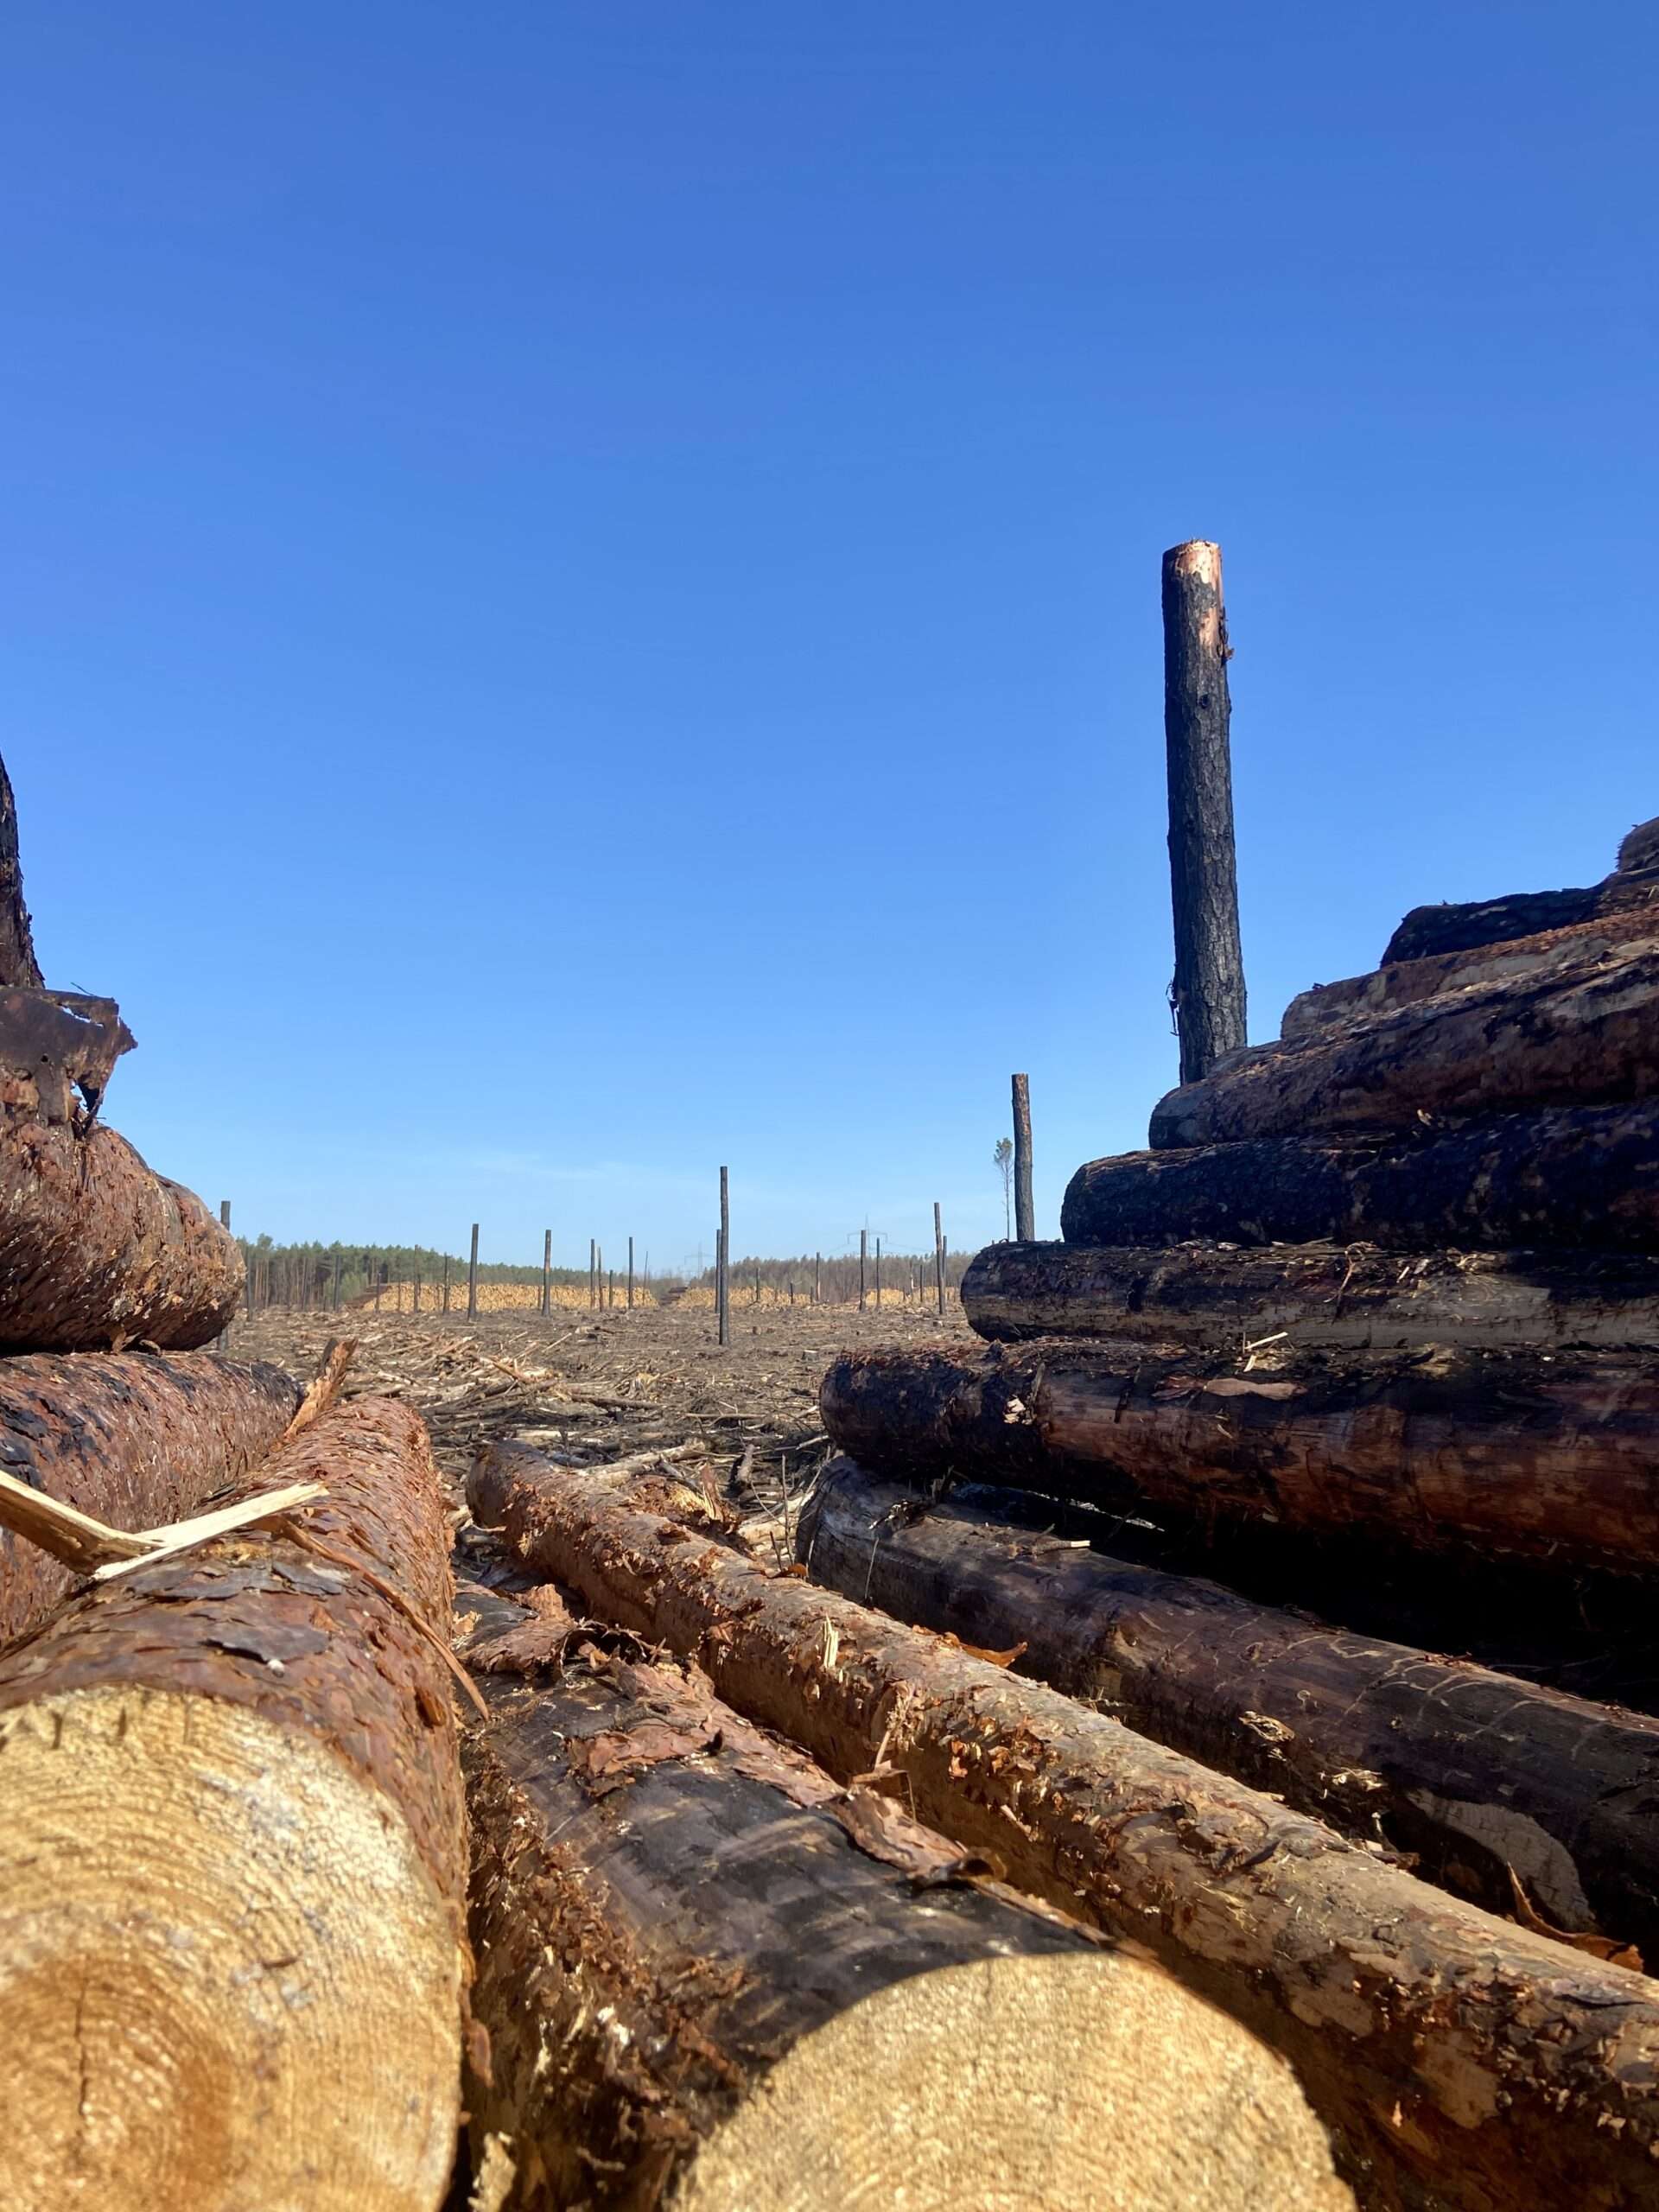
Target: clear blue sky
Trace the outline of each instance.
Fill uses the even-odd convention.
[[[19,3],[9,12],[3,75],[3,716],[41,949],[51,981],[117,993],[141,1042],[111,1090],[111,1118],[250,1232],[458,1243],[478,1217],[486,1257],[578,1256],[634,1233],[664,1266],[709,1243],[718,1162],[732,1163],[738,1249],[840,1249],[864,1222],[898,1245],[925,1242],[935,1196],[960,1246],[1001,1231],[994,1147],[1014,1067],[1032,1073],[1041,1229],[1080,1160],[1143,1142],[1147,1109],[1173,1078],[1157,597],[1160,550],[1196,534],[1224,542],[1234,644],[1235,761],[1252,1036],[1268,1038],[1294,990],[1370,966],[1408,906],[1599,877],[1629,823],[1659,810],[1653,664],[1656,14],[1637,4],[984,5],[984,0],[621,0]]]

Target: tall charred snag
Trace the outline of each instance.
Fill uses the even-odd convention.
[[[1140,1732],[1266,1791],[1357,1838],[1412,1853],[1427,1877],[1500,1913],[1516,1910],[1512,1873],[1530,1905],[1554,1926],[1628,1945],[1659,1961],[1659,1722],[1252,1602],[1212,1581],[1140,1564],[986,1515],[1007,1492],[931,1502],[842,1459],[821,1478],[798,1528],[797,1554],[815,1580],[903,1620],[996,1651],[1015,1650],[1018,1669],[1102,1709]]]
[[[238,1363],[207,1354],[37,1354],[0,1362],[0,1466],[35,1490],[118,1528],[135,1531],[181,1518],[220,1485],[237,1483],[276,1442],[302,1402],[298,1383],[273,1365]],[[73,1586],[73,1573],[37,1546],[0,1528],[0,1643],[37,1625]]]
[[[820,1392],[824,1427],[838,1447],[874,1471],[906,1478],[961,1475],[1119,1506],[1140,1497],[1167,1503],[1188,1516],[1270,1522],[1291,1531],[1351,1533],[1369,1528],[1405,1547],[1547,1559],[1562,1573],[1580,1565],[1641,1573],[1659,1567],[1659,1376],[1643,1355],[1459,1351],[1440,1347],[1415,1354],[1299,1353],[1263,1371],[1239,1374],[1237,1358],[1161,1344],[1039,1341],[975,1355],[939,1349],[844,1352],[828,1370]]]
[[[463,1812],[447,1660],[450,1607],[447,1518],[422,1422],[403,1405],[370,1399],[333,1412],[273,1457],[260,1482],[323,1481],[329,1497],[306,1514],[302,1537],[265,1532],[143,1566],[76,1600],[0,1662],[0,2202],[30,2212],[70,2204],[188,2212],[303,2205],[308,2212],[414,2212],[442,2202],[452,2162],[458,2106],[466,1866]]]
[[[1659,1349],[1659,1256],[1605,1252],[1390,1253],[1375,1246],[1317,1243],[1249,1249],[1191,1242],[1154,1248],[1039,1243],[989,1245],[975,1256],[961,1286],[964,1314],[977,1334],[992,1341],[1020,1341],[1040,1336],[1171,1341],[1233,1351],[1287,1331],[1296,1345],[1381,1349],[1433,1344],[1554,1347],[1600,1345]]]
[[[1469,1115],[1655,1098],[1659,1093],[1659,944],[1649,943],[1533,979],[1471,988],[1397,1007],[1330,1030],[1236,1053],[1202,1078],[1168,1094],[1154,1110],[1148,1140],[1154,1150],[1332,1131],[1363,1132],[1411,1125],[1418,1116],[1448,1112]]]
[[[1085,1164],[1071,1179],[1062,1209],[1062,1231],[1067,1243],[1153,1247],[1201,1238],[1249,1244],[1364,1242],[1421,1254],[1440,1244],[1478,1250],[1543,1245],[1659,1251],[1659,1100],[1624,1106],[1562,1109],[1432,1126],[1384,1140],[1285,1136],[1174,1151],[1135,1153]]]
[[[171,1350],[195,1350],[219,1335],[233,1314],[244,1281],[238,1244],[193,1193],[152,1173],[131,1146],[96,1119],[114,1060],[132,1041],[111,1002],[59,993],[0,992],[0,1351],[116,1351],[137,1341]]]
[[[1332,2174],[1329,2149],[1283,2062],[1156,1967],[1110,1948],[972,1872],[973,1861],[870,1788],[844,1789],[719,1702],[702,1672],[602,1656],[590,1645],[545,1688],[486,1670],[512,1616],[544,1635],[548,1621],[495,1601],[475,1643],[491,1724],[468,1736],[465,1758],[474,1835],[474,2007],[490,2037],[491,2078],[467,2089],[476,2167],[510,2161],[513,2212],[658,2204],[767,2212],[888,2202],[901,2175],[906,2204],[944,2212],[1008,2197],[1075,2212],[1338,2207],[1351,2201]]]
[[[1370,2207],[1634,2208],[1649,2203],[1659,2135],[1659,1986],[1444,1896],[1281,1804],[1139,1737],[1100,1713],[838,1596],[759,1567],[559,1468],[499,1483],[486,1458],[468,1486],[476,1517],[502,1524],[509,1547],[531,1570],[571,1587],[588,1611],[701,1660],[727,1704],[797,1740],[843,1783],[886,1765],[899,1774],[918,1816],[963,1845],[1001,1858],[1014,1883],[1113,1932],[1137,1936],[1188,1986],[1209,1996],[1290,2057]]]

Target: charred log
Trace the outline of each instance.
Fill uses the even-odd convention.
[[[468,2086],[476,2166],[496,2151],[514,2170],[503,2204],[518,2212],[657,2204],[839,2209],[849,2201],[886,2202],[901,2165],[907,2204],[947,2212],[1001,2196],[1084,2212],[1109,2201],[1153,2208],[1337,2207],[1351,2200],[1332,2175],[1329,2149],[1283,2062],[1155,1966],[1097,1944],[1080,1927],[976,1874],[972,1860],[870,1788],[847,1789],[721,1704],[702,1673],[601,1656],[590,1645],[544,1688],[480,1668],[491,1724],[468,1738],[466,1762],[474,1835],[474,2008],[490,2038],[490,2080]],[[517,1639],[485,1630],[484,1659]],[[547,1618],[505,1608],[537,1630]]]
[[[0,987],[40,988],[43,979],[34,950],[30,918],[24,900],[15,796],[3,761],[0,760]]]
[[[171,1355],[33,1355],[0,1362],[0,1465],[32,1488],[116,1527],[136,1531],[177,1519],[194,1510],[215,1488],[238,1481],[270,1452],[300,1406],[302,1392],[291,1377],[270,1364],[242,1364],[203,1354]],[[73,1586],[74,1574],[39,1547],[0,1528],[0,1643],[37,1625]]]
[[[1020,1341],[1044,1335],[1171,1341],[1236,1351],[1286,1331],[1298,1346],[1382,1349],[1427,1345],[1659,1348],[1659,1257],[1621,1253],[1455,1252],[1403,1255],[1368,1245],[1307,1244],[1249,1248],[1185,1243],[1154,1249],[1039,1243],[992,1244],[974,1257],[961,1285],[964,1314],[978,1334],[992,1341]]]
[[[560,1468],[496,1483],[486,1458],[469,1486],[475,1515],[501,1521],[509,1548],[531,1569],[574,1590],[588,1611],[702,1660],[726,1703],[800,1743],[844,1783],[885,1765],[901,1777],[918,1815],[966,1847],[1002,1857],[1014,1884],[1116,1933],[1135,1935],[1189,1986],[1208,1995],[1290,2056],[1370,2206],[1547,2207],[1564,2202],[1634,2208],[1647,2202],[1659,2136],[1659,1988],[1630,1971],[1587,1958],[1431,1889],[1300,1814],[1140,1737],[1065,1697],[797,1579],[772,1573]]]
[[[1088,1545],[986,1517],[995,1494],[931,1502],[842,1459],[821,1478],[798,1528],[797,1554],[815,1580],[910,1623],[1014,1657],[1018,1669],[1103,1710],[1141,1733],[1268,1792],[1357,1838],[1408,1853],[1426,1877],[1499,1913],[1515,1910],[1514,1880],[1552,1925],[1627,1945],[1659,1962],[1659,1721],[1254,1603],[1213,1581],[1107,1556]]]
[[[1372,1527],[1392,1541],[1428,1550],[1494,1552],[1635,1573],[1659,1567],[1659,1375],[1642,1355],[1459,1351],[1439,1348],[1418,1354],[1298,1353],[1260,1371],[1240,1373],[1237,1357],[1147,1344],[1087,1345],[1045,1339],[973,1356],[943,1349],[845,1352],[831,1365],[820,1390],[824,1427],[838,1447],[878,1473],[936,1479],[952,1473],[1098,1502],[1166,1501],[1187,1516],[1270,1522],[1294,1531],[1350,1533]]]
[[[295,1536],[264,1532],[142,1567],[78,1599],[0,1661],[0,2004],[8,2028],[0,2043],[0,2200],[10,2207],[302,2205],[313,2212],[409,2212],[442,2202],[452,2162],[457,2114],[466,1866],[463,1813],[447,1656],[450,1602],[447,1518],[422,1423],[401,1404],[362,1400],[321,1420],[268,1463],[261,1479],[325,1482],[329,1494]]]
[[[1603,916],[1634,908],[1651,907],[1659,897],[1659,865],[1645,857],[1644,830],[1625,841],[1632,859],[1627,866],[1621,851],[1621,868],[1599,884],[1584,888],[1510,895],[1482,902],[1426,906],[1410,911],[1398,927],[1383,951],[1382,965],[1466,950],[1585,924]]]
[[[1106,1246],[1155,1246],[1204,1238],[1255,1244],[1364,1242],[1419,1253],[1441,1244],[1478,1250],[1541,1245],[1659,1251],[1659,1101],[1630,1106],[1564,1109],[1434,1127],[1382,1141],[1293,1137],[1122,1156],[1088,1163],[1073,1176],[1064,1201],[1061,1229],[1067,1243]]]
[[[1601,962],[1588,961],[1557,974],[1423,1000],[1334,1030],[1236,1053],[1202,1078],[1169,1093],[1153,1111],[1149,1141],[1157,1149],[1309,1134],[1397,1128],[1436,1113],[1497,1114],[1525,1109],[1637,1101],[1659,1096],[1659,945],[1649,943]]]

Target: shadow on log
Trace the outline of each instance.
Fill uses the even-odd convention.
[[[1580,2205],[1635,2209],[1649,2202],[1659,2138],[1659,1986],[1447,1897],[1284,1806],[1145,1739],[1071,1700],[789,1575],[777,1575],[658,1516],[635,1512],[571,1468],[498,1479],[486,1454],[468,1484],[475,1516],[502,1525],[507,1547],[530,1570],[573,1590],[589,1611],[701,1660],[726,1703],[801,1744],[843,1783],[886,1765],[902,1777],[918,1816],[967,1847],[1004,1859],[1012,1882],[1113,1932],[1138,1936],[1187,1985],[1211,1997],[1292,2058],[1314,2107],[1336,2133],[1358,2194],[1378,2212],[1434,2202],[1471,2212]]]
[[[1062,1209],[1062,1231],[1067,1243],[1155,1247],[1204,1238],[1249,1244],[1363,1242],[1420,1253],[1444,1245],[1480,1250],[1540,1245],[1659,1251],[1659,1101],[1625,1106],[1560,1109],[1429,1127],[1389,1140],[1287,1137],[1118,1156],[1085,1164],[1071,1179]]]
[[[1410,1854],[1430,1878],[1502,1914],[1515,1910],[1511,1869],[1533,1906],[1559,1929],[1606,1937],[1659,1961],[1659,1722],[1254,1603],[1213,1582],[1104,1555],[1089,1545],[993,1519],[996,1493],[932,1502],[841,1459],[822,1476],[798,1526],[796,1553],[815,1580],[903,1620],[997,1651],[1018,1650],[1014,1666],[1161,1742],[1368,1840]]]
[[[422,1422],[401,1404],[365,1399],[331,1414],[266,1463],[261,1484],[321,1479],[329,1496],[305,1516],[302,1536],[262,1532],[141,1567],[79,1599],[0,1660],[0,2202],[34,2212],[68,2203],[215,2212],[233,2204],[334,2212],[430,2212],[442,2201],[453,2158],[458,2108],[466,1869],[464,1819],[447,1659],[450,1609],[447,1517]]]
[[[975,1862],[869,1787],[848,1789],[720,1703],[702,1672],[605,1656],[591,1646],[535,1690],[494,1669],[498,1653],[549,1620],[496,1599],[476,1645],[491,1725],[469,1735],[465,1758],[474,1841],[475,2008],[490,2037],[491,2080],[467,2089],[476,2169],[512,2162],[511,2212],[655,2205],[814,2212],[892,2201],[897,2175],[917,2212],[1013,2200],[1074,2212],[1341,2207],[1351,2201],[1332,2174],[1329,2149],[1284,2062],[1156,1966],[1111,1948],[974,1871]]]

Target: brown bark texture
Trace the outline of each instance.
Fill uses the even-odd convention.
[[[1659,1721],[1249,1601],[1213,1581],[1117,1559],[1080,1543],[990,1517],[997,1493],[933,1502],[841,1459],[820,1478],[798,1529],[797,1554],[815,1580],[900,1619],[996,1652],[1018,1651],[1017,1669],[1106,1712],[1138,1732],[1330,1822],[1361,1841],[1382,1840],[1433,1881],[1503,1914],[1515,1910],[1511,1870],[1533,1908],[1558,1929],[1605,1938],[1659,1961]]]
[[[1311,988],[1291,1001],[1281,1021],[1281,1039],[1287,1041],[1323,1033],[1357,1018],[1369,1018],[1456,991],[1536,982],[1592,962],[1617,959],[1633,949],[1659,943],[1659,906],[1634,909],[1528,938],[1396,963],[1359,976]]]
[[[1234,1351],[1287,1331],[1295,1345],[1383,1350],[1426,1344],[1659,1347],[1659,1256],[1612,1252],[1461,1252],[1451,1249],[1415,1255],[1327,1243],[1249,1248],[1193,1243],[1128,1248],[1044,1243],[991,1244],[976,1255],[964,1274],[961,1296],[969,1324],[987,1340],[1014,1342],[1041,1336],[1184,1341]]]
[[[1558,1109],[1427,1128],[1382,1141],[1295,1136],[1119,1156],[1084,1164],[1071,1179],[1061,1209],[1066,1243],[1109,1246],[1156,1246],[1205,1237],[1247,1244],[1365,1242],[1420,1253],[1442,1244],[1478,1250],[1540,1245],[1659,1251],[1659,1101],[1628,1106]]]
[[[469,1733],[465,1757],[474,1839],[472,1939],[480,1967],[473,2002],[490,2039],[490,2078],[467,2089],[475,2171],[504,2157],[513,2171],[503,2212],[651,2206],[826,2207],[889,2200],[896,2172],[917,2211],[985,2202],[998,2193],[1074,2211],[1339,2206],[1351,2201],[1332,2176],[1329,2150],[1282,2061],[1160,1969],[985,1878],[983,1868],[869,1786],[848,1789],[721,1703],[702,1670],[607,1656],[592,1645],[542,1669],[518,1654],[549,1622],[495,1598],[474,1644],[490,1725]],[[518,1670],[554,1676],[528,1688]]]
[[[30,918],[24,902],[15,796],[3,761],[0,760],[0,987],[41,988],[43,979],[34,950]]]
[[[1464,1351],[1446,1347],[1406,1354],[1297,1352],[1260,1371],[1241,1372],[1238,1357],[1176,1345],[1040,1340],[970,1355],[942,1347],[842,1353],[820,1389],[824,1428],[840,1449],[879,1473],[932,1479],[957,1472],[1057,1497],[1122,1504],[1141,1496],[1195,1518],[1266,1522],[1294,1532],[1352,1534],[1367,1528],[1409,1548],[1535,1557],[1564,1572],[1584,1566],[1645,1573],[1659,1564],[1659,1373],[1643,1354]]]
[[[447,1654],[451,1599],[447,1515],[423,1423],[403,1404],[367,1398],[335,1409],[260,1469],[259,1486],[317,1479],[328,1489],[295,1533],[251,1529],[95,1586],[0,1660],[0,2008],[14,2032],[0,2042],[0,2202],[35,2212],[62,2204],[167,2206],[174,2212],[289,2202],[363,2212],[436,2207],[448,2183],[457,2123],[466,1878],[464,1813]],[[56,1859],[39,1833],[57,1818],[63,1828]]]
[[[1536,979],[1472,988],[1406,1005],[1324,1033],[1249,1049],[1217,1065],[1205,1078],[1168,1093],[1154,1109],[1148,1141],[1156,1150],[1305,1134],[1397,1128],[1433,1114],[1484,1115],[1542,1107],[1631,1102],[1659,1096],[1659,945],[1649,944]]]
[[[270,1451],[299,1408],[302,1393],[294,1379],[272,1365],[240,1363],[207,1354],[34,1354],[0,1362],[0,1467],[39,1491],[119,1529],[134,1532],[184,1517],[216,1488],[238,1481]],[[24,1538],[0,1529],[0,1643],[37,1625],[75,1585],[72,1570]]]
[[[1659,1986],[1449,1898],[1287,1807],[1144,1738],[1074,1700],[807,1582],[772,1573],[660,1517],[636,1513],[569,1469],[495,1483],[486,1457],[468,1486],[476,1517],[502,1524],[508,1545],[531,1569],[573,1589],[588,1611],[700,1660],[728,1705],[798,1742],[841,1780],[894,1769],[918,1816],[966,1847],[999,1857],[1014,1883],[1112,1932],[1137,1937],[1188,1985],[1210,1996],[1290,2057],[1367,2205],[1510,2212],[1569,2202],[1587,2212],[1650,2204],[1659,2135]]]
[[[196,1350],[219,1335],[234,1313],[244,1281],[239,1247],[194,1193],[153,1173],[128,1141],[99,1123],[85,1128],[72,1120],[49,1122],[14,1112],[0,1117],[0,1348],[8,1351],[114,1351],[139,1341],[168,1350]]]
[[[1633,827],[1621,842],[1617,861],[1617,872],[1623,874],[1633,874],[1659,870],[1659,817]]]
[[[1654,906],[1659,900],[1659,861],[1644,857],[1644,845],[1631,845],[1632,862],[1592,887],[1506,895],[1489,901],[1425,906],[1413,910],[1402,921],[1382,953],[1382,966],[1470,950],[1579,925],[1613,913]]]

